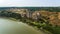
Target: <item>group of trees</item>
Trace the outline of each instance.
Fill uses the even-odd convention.
[[[10,17],[18,19],[22,18],[21,17],[21,15],[19,14],[7,11],[4,11],[4,10],[0,12],[0,16],[3,17]]]

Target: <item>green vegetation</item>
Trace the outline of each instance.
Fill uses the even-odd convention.
[[[44,16],[39,16],[41,17],[36,20],[29,18],[28,19],[25,15],[25,17],[21,17],[21,15],[19,14],[7,11],[3,10],[5,11],[1,11],[0,14],[1,17],[9,17],[13,18],[18,19],[24,23],[26,23],[30,25],[39,29],[43,28],[41,29],[46,30],[52,33],[53,34],[60,34],[60,27],[56,25],[56,26],[49,24],[48,18],[47,18]]]

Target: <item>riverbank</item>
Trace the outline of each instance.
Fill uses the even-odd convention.
[[[4,19],[9,19],[15,21],[21,22],[27,26],[28,26],[34,29],[39,32],[43,32],[47,34],[53,34],[43,29],[39,29],[36,27],[29,25],[28,25],[25,23],[24,23],[18,19],[13,18],[9,17],[10,18],[4,17],[2,18]],[[0,17],[1,18],[3,17]]]
[[[39,31],[33,28],[32,26],[29,26],[27,24],[23,23],[22,22],[16,21],[15,20],[12,20],[8,18],[2,18],[0,17],[0,23],[1,25],[0,25],[0,33],[2,33],[4,31],[4,32],[6,32],[6,33],[8,32],[11,33],[11,32],[14,32],[15,34],[46,34],[43,32],[41,30]],[[3,25],[3,24],[5,24]],[[18,28],[16,29],[16,28]],[[18,30],[20,30],[18,31]],[[1,31],[3,31],[1,32]],[[19,32],[17,33],[17,32]],[[2,29],[1,28],[2,28]],[[4,29],[5,29],[5,30]]]

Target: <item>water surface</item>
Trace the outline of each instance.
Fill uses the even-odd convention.
[[[35,30],[33,27],[28,26],[28,25],[18,21],[14,21],[6,18],[0,18],[0,34],[46,34],[41,31],[39,31]]]

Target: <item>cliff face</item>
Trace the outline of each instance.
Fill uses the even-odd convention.
[[[60,25],[60,12],[51,12],[43,10],[37,11],[35,11],[32,13],[28,11],[30,10],[26,9],[18,9],[14,8],[16,9],[8,9],[7,11],[13,12],[16,13],[21,14],[22,17],[26,17],[31,18],[35,20],[35,19],[39,19],[42,15],[43,16],[47,18],[50,23],[51,24],[56,25]],[[50,19],[48,19],[48,18],[49,18]]]
[[[26,9],[20,9],[14,8],[16,9],[11,8],[13,9],[8,9],[7,11],[20,14],[22,18],[23,17],[25,16],[29,17],[29,11]]]
[[[59,25],[60,27],[60,12],[53,12],[45,11],[41,10],[43,11],[35,11],[32,15],[33,20],[34,18],[37,19],[35,18],[41,17],[41,15],[46,17],[47,18],[50,23],[51,24],[55,25]],[[38,16],[39,17],[37,17],[37,16]],[[48,19],[48,18],[49,18],[50,19]]]

